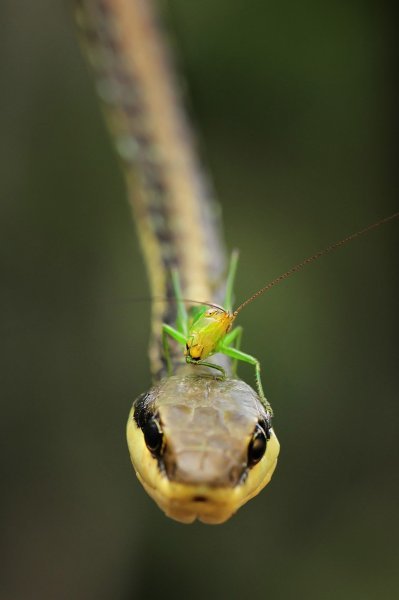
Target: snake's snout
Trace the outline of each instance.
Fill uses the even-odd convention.
[[[170,448],[166,450],[164,457],[165,468],[168,479],[173,482],[189,485],[205,485],[211,488],[222,487],[235,487],[240,481],[246,468],[246,465],[242,458],[231,454],[222,452],[217,448],[201,448],[198,444],[198,447],[182,449],[178,452]]]

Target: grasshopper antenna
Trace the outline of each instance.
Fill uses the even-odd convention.
[[[317,260],[323,256],[332,252],[344,245],[359,237],[364,235],[394,219],[399,217],[399,212],[397,212],[372,224],[363,229],[358,231],[335,243],[305,259],[263,287],[237,307],[233,314],[235,318],[241,310],[246,306],[251,303],[257,298],[281,282],[302,269],[309,264]]]
[[[194,304],[208,306],[215,309],[224,310],[221,306],[210,302],[204,301],[200,301],[192,299],[186,298],[177,299],[175,296],[152,296],[138,296],[129,298],[124,298],[117,300],[111,300],[112,304],[117,303],[125,303],[127,304],[143,302],[173,302],[177,303],[180,301],[189,304]]]

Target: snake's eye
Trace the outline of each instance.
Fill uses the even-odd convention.
[[[248,466],[251,467],[258,463],[261,460],[265,453],[267,445],[267,437],[265,432],[263,428],[258,424],[257,425],[254,432],[248,447]]]
[[[153,417],[149,418],[142,427],[142,429],[147,447],[154,456],[160,456],[163,445],[163,435],[159,424],[157,420]]]

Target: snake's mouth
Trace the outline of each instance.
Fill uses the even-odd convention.
[[[203,523],[212,524],[220,524],[226,521],[237,511],[241,504],[236,502],[231,489],[227,490],[223,488],[215,489],[208,488],[205,486],[200,487],[181,484],[175,484],[164,478],[163,482],[158,482],[157,487],[153,487],[137,473],[139,479],[149,495],[152,497],[161,509],[167,516],[179,522],[187,524],[194,522],[197,519]]]

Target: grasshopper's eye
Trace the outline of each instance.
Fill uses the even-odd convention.
[[[258,423],[250,441],[248,448],[248,466],[251,467],[258,463],[261,460],[265,453],[267,445],[267,436],[263,428]]]
[[[163,447],[163,434],[159,424],[156,418],[152,417],[148,419],[142,427],[145,442],[148,448],[153,455],[159,457],[161,454]]]

